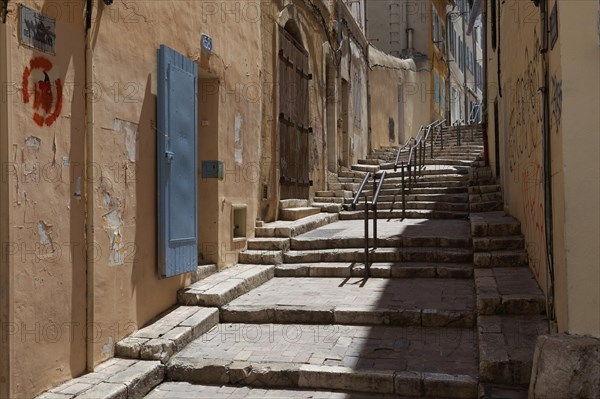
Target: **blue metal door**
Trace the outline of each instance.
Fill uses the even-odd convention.
[[[197,184],[197,147],[198,116],[197,87],[198,72],[196,63],[166,46],[162,45],[158,51],[158,68],[157,85],[158,89],[157,110],[157,136],[158,232],[159,276],[169,277],[196,270],[198,261],[197,248],[198,235]]]

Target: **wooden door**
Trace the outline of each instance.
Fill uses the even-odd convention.
[[[286,31],[280,28],[279,35],[279,109],[280,169],[280,199],[308,199],[311,182],[309,178],[309,135],[312,130],[309,126],[309,100],[308,83],[311,77],[308,71],[308,52]]]

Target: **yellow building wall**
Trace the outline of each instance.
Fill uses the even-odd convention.
[[[551,148],[552,188],[552,230],[554,281],[554,308],[558,330],[573,333],[600,334],[600,268],[597,261],[598,223],[598,113],[583,110],[598,108],[598,37],[597,26],[598,4],[584,1],[574,2],[558,1],[558,39],[553,48],[549,42],[548,61],[549,130]],[[499,161],[506,211],[520,220],[531,267],[543,291],[550,295],[547,250],[545,210],[543,152],[543,97],[540,89],[544,87],[543,58],[539,51],[542,44],[540,9],[531,2],[508,0],[498,3],[498,51],[492,48],[491,0],[487,2],[487,28],[488,62],[487,79],[488,147],[492,169]],[[498,126],[499,159],[496,159],[495,122]],[[498,121],[494,120],[494,101],[499,107]],[[557,2],[548,1],[548,12]]]
[[[10,3],[8,46],[10,69],[7,73],[11,118],[7,132],[1,131],[9,147],[3,153],[9,161],[6,171],[9,203],[1,202],[8,215],[8,231],[2,235],[7,256],[6,263],[15,274],[8,282],[13,296],[11,310],[11,397],[30,397],[62,381],[78,375],[114,355],[114,343],[176,304],[176,291],[190,282],[189,274],[162,280],[157,276],[156,105],[157,48],[164,43],[199,63],[200,77],[216,84],[219,95],[214,99],[213,87],[199,87],[200,105],[208,95],[207,107],[218,110],[218,115],[200,114],[209,124],[200,128],[201,160],[221,159],[224,163],[225,179],[200,183],[200,249],[202,257],[224,267],[237,262],[237,250],[245,245],[245,240],[233,241],[230,214],[234,203],[248,206],[247,232],[251,237],[259,205],[258,170],[261,140],[260,43],[260,3],[218,3],[206,1],[153,1],[128,3],[116,2],[110,6],[95,1],[90,34],[91,57],[86,61],[85,2],[60,1],[49,4],[25,0],[27,6],[56,18],[56,55],[44,54],[19,44],[16,4]],[[28,85],[30,92],[44,76],[36,58],[43,57],[43,65],[52,64],[47,73],[54,98],[48,113],[34,106],[34,97],[24,102],[22,84],[26,69],[32,70]],[[210,58],[201,54],[201,32],[213,37],[214,53]],[[116,262],[111,240],[117,232],[123,241],[124,259]],[[57,82],[59,78],[63,88],[61,110],[56,110]],[[40,127],[34,118],[37,112],[44,117]],[[86,106],[86,90],[92,100]],[[87,137],[93,140],[86,149]]]
[[[369,51],[371,68],[369,72],[371,121],[371,144],[373,149],[403,144],[412,136],[416,135],[421,125],[426,125],[430,123],[430,109],[431,99],[430,72],[416,72],[416,66],[412,60],[402,60],[383,53],[372,46]],[[394,120],[395,136],[394,140],[389,139],[390,118]],[[399,113],[404,114],[401,119]]]

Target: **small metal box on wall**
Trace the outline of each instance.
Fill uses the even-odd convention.
[[[202,179],[223,179],[223,161],[213,160],[208,160],[206,161],[202,161],[202,166],[201,173]]]

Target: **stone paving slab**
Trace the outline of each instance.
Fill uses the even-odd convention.
[[[548,321],[545,316],[539,315],[513,316],[501,315],[497,316],[479,316],[478,320],[479,352],[481,381],[499,384],[520,385],[527,385],[530,380],[534,353],[537,337],[548,332]]]
[[[360,278],[309,278],[276,278],[231,302],[222,308],[221,320],[225,322],[266,323],[361,324],[367,325],[382,324],[435,327],[449,326],[460,327],[473,327],[475,302],[473,282],[469,280],[449,279],[385,279],[371,278],[367,280]]]
[[[245,387],[221,385],[196,385],[183,382],[166,382],[156,387],[145,397],[148,399],[163,399],[165,398],[176,399],[261,399],[266,398],[289,399],[417,399],[414,397],[399,396],[394,394],[383,394],[314,390],[290,389],[268,389],[253,387]]]
[[[203,306],[214,307],[220,307],[237,297],[245,293],[271,279],[274,275],[274,267],[263,265],[248,265],[240,264],[212,275],[202,280],[183,289],[178,292],[178,304],[185,305]]]
[[[545,298],[530,268],[526,267],[511,267],[507,268],[477,269],[474,271],[477,296],[477,306],[479,314],[483,315],[504,314],[545,314]]]
[[[440,220],[418,219],[411,219],[409,220],[378,220],[378,235],[380,238],[393,237],[436,237],[440,236],[470,238],[470,226],[468,221],[460,220]],[[314,239],[343,238],[362,237],[364,234],[364,222],[348,220],[341,220],[319,228],[293,238],[293,241]],[[369,225],[372,226],[372,220]]]
[[[438,263],[432,262],[428,263],[412,262],[401,263],[382,262],[370,264],[370,277],[377,278],[460,278],[469,279],[473,277],[473,264],[467,263]],[[307,263],[287,264],[277,265],[275,269],[275,277],[362,277],[366,276],[364,263],[345,262],[347,263],[333,263]]]
[[[105,398],[118,399],[141,398],[163,381],[165,374],[165,368],[159,361],[143,361],[115,358],[98,365],[93,372],[71,380],[49,390],[38,397],[40,399],[60,398],[67,399],[94,399]]]
[[[519,221],[513,217],[507,215],[502,211],[498,211],[496,212],[472,213],[470,217],[472,233],[474,237],[495,236],[493,237],[504,236],[515,236],[521,234],[521,226]]]
[[[206,371],[212,368],[215,373],[211,376],[209,371],[201,375],[209,380],[189,382],[216,383],[226,383],[222,368],[236,362],[244,362],[257,367],[266,364],[278,364],[291,371],[301,365],[349,367],[354,370],[384,370],[424,372],[476,376],[478,372],[476,337],[473,329],[459,328],[426,328],[420,327],[325,325],[271,324],[246,324],[222,323],[191,343],[172,358],[167,367],[172,371],[174,366],[179,370],[195,370],[194,362],[204,362],[202,368]]]
[[[192,306],[180,306],[154,323],[137,331],[130,336],[123,339],[116,344],[115,353],[117,357],[136,359],[157,360],[164,362],[190,342],[215,326],[219,321],[219,312],[217,308],[204,308]]]

